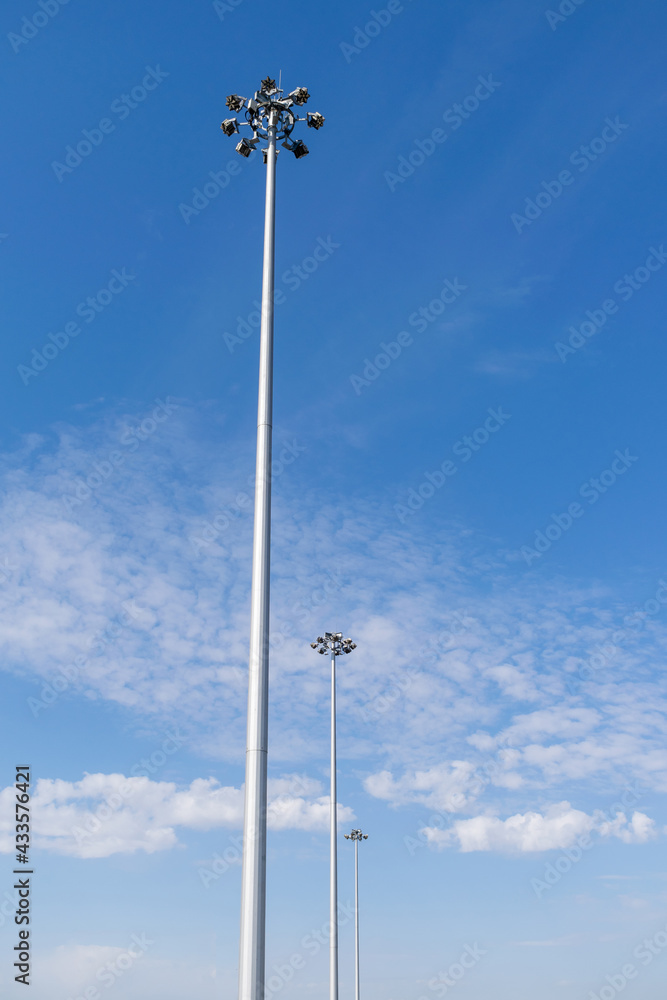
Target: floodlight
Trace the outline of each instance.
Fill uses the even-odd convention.
[[[240,111],[242,108],[244,103],[244,99],[238,95],[233,94],[226,97],[226,104],[229,109],[233,111]]]
[[[317,642],[313,642],[309,645],[311,645],[311,648],[316,649],[318,645]]]
[[[238,123],[236,118],[231,118],[223,121],[220,127],[227,136],[230,136],[238,131]]]
[[[261,85],[262,89],[265,93],[269,94],[273,93],[277,91],[276,83],[275,79],[273,79],[267,76],[268,77],[261,81]]]
[[[317,112],[313,113],[307,113],[307,126],[317,130],[321,128],[324,124],[325,120],[324,116]]]
[[[254,150],[254,146],[251,141],[250,141],[244,137],[236,146],[236,150],[238,153],[247,159]]]
[[[326,653],[326,649],[322,648],[320,648],[319,651],[319,653],[324,655]]]
[[[303,87],[299,87],[289,94],[289,97],[293,100],[295,104],[300,105],[305,104],[308,100],[310,96],[307,88]]]

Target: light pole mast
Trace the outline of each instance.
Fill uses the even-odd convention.
[[[319,129],[325,121],[322,115],[310,112],[304,120],[298,118],[292,107],[305,104],[309,97],[307,88],[299,87],[285,98],[273,79],[267,77],[251,100],[232,94],[225,102],[234,113],[245,109],[245,122],[238,122],[236,118],[227,119],[220,125],[226,135],[234,135],[244,124],[252,130],[252,139],[242,138],[235,149],[243,156],[248,158],[260,141],[268,142],[262,156],[267,167],[263,267],[255,498],[251,606],[245,799],[239,975],[239,1000],[264,1000],[265,958],[267,771],[268,736],[270,564],[274,281],[276,145],[279,140],[300,159],[309,152],[302,140],[291,140],[290,135],[297,121],[306,121],[309,127]]]
[[[330,1000],[338,1000],[338,912],[337,889],[337,792],[336,769],[336,657],[342,653],[350,653],[357,646],[352,640],[343,638],[343,633],[327,633],[311,643],[311,647],[323,655],[330,651],[331,661],[331,713],[330,814],[330,988]]]
[[[360,1000],[360,970],[359,947],[359,907],[358,876],[358,847],[361,840],[368,839],[368,835],[364,835],[360,829],[353,829],[349,835],[345,834],[345,839],[354,841],[355,849],[355,1000]]]

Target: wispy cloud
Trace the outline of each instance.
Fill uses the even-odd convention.
[[[535,808],[534,791],[562,800],[563,790],[595,781],[598,794],[636,779],[667,792],[667,752],[664,748],[665,682],[661,668],[665,629],[659,620],[623,645],[610,668],[568,687],[595,645],[606,637],[615,612],[614,596],[572,581],[549,585],[528,581],[458,525],[434,535],[429,523],[398,530],[390,507],[341,497],[305,496],[289,470],[276,483],[272,621],[272,761],[280,766],[325,765],[327,676],[307,644],[322,628],[343,626],[359,644],[339,673],[341,758],[353,759],[370,792],[395,806],[410,802],[442,810],[457,791],[463,811],[510,797],[521,815]],[[249,473],[241,444],[212,461],[209,449],[198,445],[201,417],[184,406],[117,473],[117,478],[81,507],[65,510],[61,496],[83,470],[92,468],[133,416],[118,414],[83,431],[61,426],[54,437],[32,437],[2,461],[8,487],[0,519],[0,551],[14,568],[0,589],[3,667],[35,681],[33,701],[25,712],[58,712],[60,699],[82,696],[117,703],[149,729],[176,720],[188,733],[194,749],[217,758],[242,758],[245,718],[251,517],[242,514],[201,549],[191,543],[220,510],[232,504]],[[387,694],[387,646],[392,648],[392,673],[404,677],[400,697],[360,722],[360,709]],[[298,699],[301,725],[294,727],[293,706]],[[451,628],[454,614],[466,628]]]

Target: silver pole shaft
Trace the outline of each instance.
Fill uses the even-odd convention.
[[[330,807],[330,923],[331,927],[330,942],[330,1000],[338,1000],[338,935],[337,892],[337,794],[336,771],[336,658],[333,648],[331,654],[331,784]]]
[[[273,115],[269,123],[267,163],[258,414],[249,668],[246,773],[239,972],[239,1000],[264,1000],[265,956],[267,772],[270,570],[273,342],[275,210],[276,146],[276,121]]]
[[[359,840],[355,838],[355,967],[356,985],[355,994],[356,1000],[360,1000],[360,979],[359,956],[359,903],[358,880],[358,854]]]

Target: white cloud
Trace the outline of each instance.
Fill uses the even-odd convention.
[[[426,826],[421,832],[431,846],[438,848],[456,847],[463,853],[478,851],[495,851],[513,853],[527,853],[569,848],[576,844],[582,836],[596,833],[603,837],[614,836],[626,843],[643,843],[655,835],[655,824],[650,818],[636,811],[630,820],[623,814],[618,814],[612,822],[607,821],[601,813],[591,815],[573,808],[567,800],[550,806],[544,813],[532,811],[511,816],[504,820],[494,816],[482,815],[454,822],[447,830]]]
[[[576,782],[615,789],[637,779],[667,792],[667,751],[664,746],[667,687],[661,668],[666,625],[660,619],[619,643],[613,661],[586,681],[576,674],[624,618],[612,596],[597,587],[535,584],[464,530],[431,532],[427,516],[400,530],[390,509],[334,496],[328,503],[306,501],[298,483],[298,459],[275,483],[271,659],[272,759],[291,769],[327,760],[327,676],[307,644],[326,620],[343,622],[359,645],[339,674],[340,759],[362,761],[372,794],[394,804],[414,802],[445,811],[459,794],[466,809],[482,797],[490,807],[525,789],[553,790],[555,800]],[[243,760],[246,698],[249,575],[252,525],[247,463],[239,448],[217,456],[197,447],[197,416],[183,407],[79,507],[62,503],[117,445],[126,417],[104,421],[84,431],[61,426],[55,448],[39,437],[2,459],[8,491],[0,516],[0,557],[11,567],[0,587],[0,664],[34,684],[34,711],[58,713],[62,699],[87,698],[118,704],[145,729],[158,731],[175,722],[187,733],[192,750],[220,759]],[[299,706],[300,726],[294,727],[294,704]],[[169,823],[158,836],[171,840]],[[329,578],[321,567],[336,567]]]
[[[178,844],[176,829],[207,830],[218,828],[240,829],[243,823],[244,789],[222,786],[213,778],[193,780],[187,788],[178,788],[174,783],[118,774],[87,774],[78,782],[47,779],[37,780],[31,803],[36,847],[82,858],[96,858],[139,851],[151,853],[172,848]],[[329,816],[329,799],[321,794],[320,783],[298,775],[269,782],[268,825],[275,830],[295,829],[309,831],[326,830]],[[0,795],[0,852],[11,853],[14,849],[10,811],[16,790],[8,786]],[[354,814],[349,807],[339,806],[340,823],[354,820]]]

